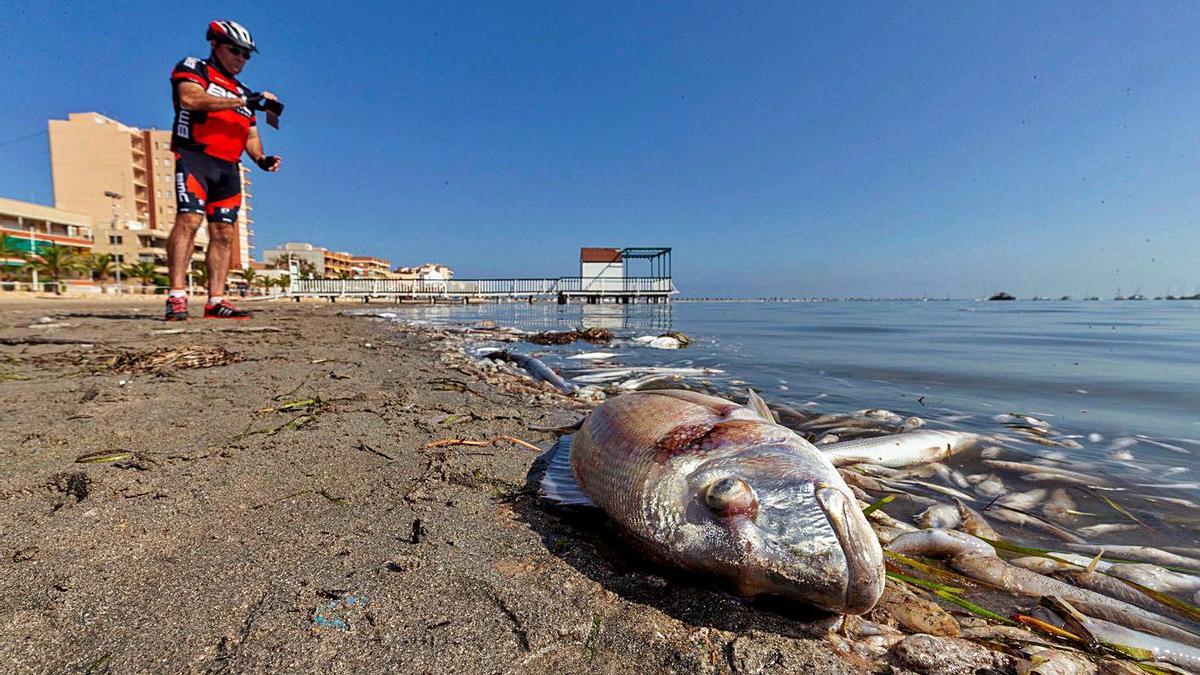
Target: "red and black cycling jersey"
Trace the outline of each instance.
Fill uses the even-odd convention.
[[[175,117],[173,126],[171,148],[176,151],[183,150],[197,151],[230,162],[237,162],[245,149],[250,128],[256,124],[254,112],[244,106],[235,109],[205,112],[184,110],[181,106],[178,88],[181,82],[193,82],[201,86],[211,96],[234,98],[244,97],[253,92],[223,70],[215,62],[189,56],[176,65],[171,76]]]

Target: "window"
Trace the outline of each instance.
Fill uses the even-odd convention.
[[[119,245],[123,243],[123,236],[119,235],[109,235],[109,244],[115,245]]]

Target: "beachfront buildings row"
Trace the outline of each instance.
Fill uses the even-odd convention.
[[[344,276],[366,276],[382,278],[391,270],[389,261],[369,256],[356,256],[348,252],[336,251],[304,242],[287,242],[276,248],[262,250],[264,267],[286,270],[293,265],[304,275],[322,278],[336,278]]]
[[[453,271],[449,267],[435,263],[427,263],[417,266],[392,268],[389,260],[377,257],[332,250],[305,242],[287,242],[276,248],[263,250],[263,263],[255,263],[256,268],[287,270],[294,268],[307,276],[322,278],[436,279],[443,280],[453,278]]]
[[[49,120],[50,154],[55,208],[84,215],[91,219],[95,240],[95,252],[114,255],[122,264],[150,261],[166,270],[166,241],[176,217],[174,156],[170,148],[170,131],[132,127],[95,112],[69,113],[67,120]],[[236,270],[248,267],[252,258],[253,217],[252,184],[247,167],[239,165],[242,172],[242,203],[230,265]],[[207,229],[200,228],[193,257],[199,263],[207,244]]]

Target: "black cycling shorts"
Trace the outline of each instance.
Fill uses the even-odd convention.
[[[232,224],[237,222],[242,199],[241,176],[238,162],[228,162],[200,152],[181,150],[175,152],[176,162],[176,187],[177,213],[204,213],[210,223],[215,222]]]

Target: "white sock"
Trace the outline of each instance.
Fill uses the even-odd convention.
[[[169,290],[169,297],[174,298],[187,298],[187,290]]]
[[[213,306],[219,304],[224,300],[224,296],[210,296],[207,303],[209,306]]]

